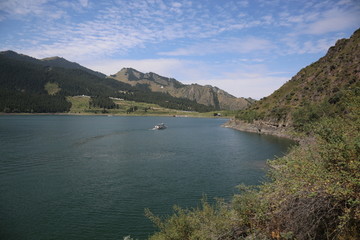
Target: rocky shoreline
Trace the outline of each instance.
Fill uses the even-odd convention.
[[[232,118],[229,121],[222,125],[224,127],[228,128],[232,128],[240,131],[249,132],[267,135],[271,135],[279,137],[286,138],[296,141],[300,142],[300,138],[299,138],[293,135],[289,129],[285,127],[281,127],[273,125],[273,124],[261,121],[255,121],[252,123],[250,123]]]

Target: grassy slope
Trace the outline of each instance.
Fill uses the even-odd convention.
[[[331,109],[333,105],[337,103],[337,98],[341,97],[342,91],[355,87],[359,82],[360,74],[360,30],[357,30],[350,39],[342,39],[338,41],[335,46],[330,48],[327,54],[322,58],[307,67],[302,69],[289,81],[269,96],[262,99],[254,104],[246,111],[240,112],[237,117],[240,119],[248,121],[258,120],[269,123],[275,126],[286,127],[301,124],[304,119],[300,119],[295,117],[301,117],[299,113],[306,108],[316,107],[323,103],[322,107],[324,112]],[[318,112],[316,117],[321,117],[322,113]],[[310,121],[315,119],[309,119]]]
[[[146,214],[160,230],[149,238],[153,240],[166,239],[303,239],[360,239],[360,123],[359,42],[360,30],[350,41],[340,40],[335,48],[330,49],[328,55],[309,67],[302,70],[290,81],[269,97],[259,102],[238,117],[250,122],[255,120],[271,121],[278,125],[295,126],[295,130],[305,138],[302,145],[293,147],[286,156],[269,162],[271,169],[269,173],[270,181],[256,187],[239,186],[240,193],[235,195],[230,202],[219,201],[216,205],[210,205],[205,199],[200,207],[193,209],[174,208],[174,214],[165,218],[156,217],[147,209]]]
[[[60,90],[61,92],[61,89],[57,83],[55,83],[47,82],[44,87],[48,94],[50,95],[54,95],[58,93]]]
[[[121,100],[113,100],[119,107],[119,109],[106,109],[107,113],[102,113],[103,109],[99,108],[89,108],[90,97],[75,96],[73,97],[67,97],[67,100],[71,102],[72,104],[69,114],[107,114],[116,115],[139,116],[174,116],[201,117],[213,117],[214,112],[203,113],[182,111],[172,109],[164,108],[156,104]],[[221,111],[223,117],[234,116],[235,113],[230,111]],[[127,109],[137,106],[138,110],[131,113],[127,113]]]

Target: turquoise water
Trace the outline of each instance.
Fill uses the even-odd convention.
[[[205,193],[210,200],[216,197],[230,198],[235,191],[234,187],[240,183],[256,184],[264,180],[266,168],[265,160],[283,154],[292,142],[283,139],[242,132],[220,127],[226,120],[220,119],[150,117],[64,116],[0,116],[0,239],[121,239],[125,236],[130,235],[135,238],[144,239],[155,230],[152,224],[144,215],[144,209],[149,208],[156,214],[170,214],[174,203],[183,207],[195,207]],[[165,130],[150,130],[154,125],[163,122],[169,127]]]

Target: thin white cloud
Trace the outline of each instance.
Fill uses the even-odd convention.
[[[324,12],[321,17],[312,22],[311,22],[300,27],[303,28],[297,34],[311,34],[320,35],[332,32],[342,31],[351,28],[358,27],[360,24],[360,11],[346,11],[339,9],[331,9],[331,10]]]
[[[0,1],[0,9],[6,13],[6,14],[14,16],[14,15],[18,15],[22,16],[30,14],[40,14],[44,12],[44,9],[43,5],[49,1],[47,0],[35,0],[31,1],[25,0],[3,0],[5,1]]]
[[[299,36],[308,34],[309,35],[324,35],[324,34],[342,31],[359,27],[360,23],[360,5],[358,0],[328,1],[312,1],[308,0],[297,12],[295,9],[290,10],[285,4],[284,11],[279,14],[279,19],[278,24],[281,26],[285,26],[293,29],[295,31],[289,31],[288,35],[295,35]]]
[[[224,19],[219,23],[214,21],[210,15],[204,15],[197,17],[197,10],[188,7],[193,3],[189,2],[177,2],[167,1],[166,4],[161,1],[150,1],[147,3],[143,1],[126,2],[118,0],[114,6],[109,4],[90,20],[84,22],[69,24],[65,22],[54,22],[44,25],[42,24],[35,27],[36,34],[44,39],[44,43],[39,46],[27,46],[22,48],[28,48],[28,52],[37,52],[37,55],[44,55],[53,52],[59,55],[71,56],[75,54],[74,49],[78,48],[77,55],[91,55],[98,54],[103,51],[118,52],[124,52],[128,49],[142,46],[147,43],[156,43],[164,41],[188,37],[193,38],[202,38],[212,36],[222,31],[228,20]],[[25,14],[34,14],[46,11],[45,0],[37,0],[29,7],[24,0],[24,6],[16,8],[11,1],[6,1],[7,9],[14,11],[14,9]],[[63,1],[56,4],[60,7],[75,9],[74,2]],[[84,7],[88,5],[88,1],[82,0],[76,3]],[[170,11],[177,9],[175,15]],[[157,7],[160,2],[163,9]],[[174,21],[179,17],[181,21]]]
[[[35,56],[42,56],[52,54],[74,57],[75,55],[92,56],[99,54],[104,55],[104,52],[113,53],[125,53],[134,48],[141,48],[148,44],[187,38],[194,39],[202,39],[214,37],[224,32],[236,31],[257,26],[272,21],[272,16],[264,16],[261,21],[251,19],[247,20],[243,15],[233,17],[229,12],[234,12],[248,5],[248,1],[233,2],[223,5],[217,4],[212,13],[207,5],[202,2],[162,0],[136,1],[127,1],[117,0],[113,3],[107,2],[98,2],[102,7],[92,18],[85,21],[68,23],[68,21],[47,21],[32,28],[29,32],[34,32],[38,39],[43,39],[43,43],[34,46],[29,43],[17,48],[30,54],[35,52]],[[66,16],[65,9],[72,9],[78,11],[89,6],[89,0],[67,1],[62,1],[51,4],[50,0],[35,0],[30,3],[24,0],[16,7],[13,1],[9,0],[2,3],[5,8],[12,12],[17,11],[23,14],[32,14],[40,18],[50,13],[56,19]],[[224,52],[233,52],[245,53],[251,51],[268,48],[270,46],[269,41],[258,38],[247,38],[241,45],[236,39],[210,44],[208,49],[215,47]],[[180,50],[180,55],[184,55],[184,51],[195,51],[191,49],[178,49],[163,55],[173,55]],[[74,52],[74,48],[79,50]]]
[[[241,53],[239,54],[250,53],[255,51],[264,50],[269,50],[274,48],[275,46],[268,40],[251,36],[252,37],[239,38],[235,38],[205,42],[202,42],[188,47],[176,49],[177,50],[166,52],[159,52],[158,55],[171,56],[201,56],[210,54],[225,53]]]
[[[67,17],[67,10],[72,9],[80,12],[84,8],[86,8],[90,5],[88,0],[69,1],[63,0],[64,1],[45,0],[2,0],[0,3],[0,21],[3,21],[7,19],[28,20],[29,16],[31,18],[41,19],[47,22]]]
[[[88,7],[88,0],[79,0],[80,3],[82,7]]]
[[[283,43],[284,48],[280,50],[279,54],[283,55],[298,54],[296,55],[305,54],[314,54],[325,53],[330,47],[334,45],[338,38],[337,36],[332,37],[328,38],[322,38],[314,40],[313,39],[309,40],[298,39],[296,36],[291,36],[284,38],[281,40]]]
[[[357,0],[352,0],[332,1],[328,0],[320,1],[315,1],[309,0],[298,11],[290,10],[286,5],[283,12],[279,13],[278,25],[289,29],[286,33],[277,40],[278,44],[283,44],[278,53],[281,55],[296,54],[314,54],[325,53],[327,49],[335,43],[337,39],[344,37],[344,33],[352,29],[357,29],[360,25],[360,5]]]

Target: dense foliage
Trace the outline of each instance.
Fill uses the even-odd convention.
[[[112,109],[116,108],[116,104],[108,97],[97,96],[95,97],[91,97],[90,103],[90,107],[97,107],[107,109]]]
[[[48,94],[44,87],[47,81],[47,74],[43,67],[41,66],[30,63],[24,63],[20,66],[16,64],[16,61],[8,61],[7,59],[0,57],[0,112],[5,112],[9,113],[16,112],[39,113],[44,113],[67,112],[71,108],[71,103],[67,102],[63,95],[48,95]]]
[[[24,93],[16,91],[11,91],[0,89],[0,110],[6,113],[47,113],[68,112],[71,107],[71,102],[66,101],[65,97],[59,95],[51,96],[53,95],[44,94]]]

